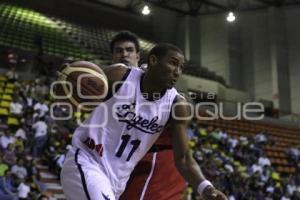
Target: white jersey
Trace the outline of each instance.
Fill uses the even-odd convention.
[[[118,199],[121,194],[125,189],[128,180],[131,173],[136,165],[147,152],[158,138],[167,122],[171,114],[171,109],[173,102],[178,94],[175,88],[167,90],[161,97],[156,100],[152,101],[147,100],[142,94],[141,89],[141,83],[144,72],[137,68],[130,68],[124,77],[126,79],[116,92],[116,93],[104,102],[100,104],[83,124],[77,128],[74,134],[72,144],[75,147],[80,149],[86,154],[92,156],[102,170],[107,176],[110,181],[115,194]]]

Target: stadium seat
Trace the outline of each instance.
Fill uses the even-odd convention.
[[[0,107],[9,108],[10,106],[10,101],[5,101],[3,99],[0,103]]]
[[[9,112],[7,108],[1,108],[0,106],[0,115],[3,116],[8,116],[9,114]]]
[[[0,81],[7,81],[7,77],[3,75],[0,75]]]
[[[3,94],[1,98],[3,100],[12,101],[12,96],[9,94]]]
[[[19,120],[17,118],[13,117],[8,117],[7,122],[8,125],[16,125],[16,126],[20,125]]]
[[[12,83],[7,83],[6,86],[6,88],[10,89],[14,89],[15,87],[16,86]]]

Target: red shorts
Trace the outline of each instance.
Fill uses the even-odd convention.
[[[147,153],[143,159],[139,162],[132,174],[127,184],[126,190],[122,195],[120,199],[123,200],[141,200],[139,199],[148,200],[179,200],[182,193],[186,185],[184,180],[179,173],[176,168],[174,163],[173,152],[172,148],[166,150],[162,150],[155,153]]]

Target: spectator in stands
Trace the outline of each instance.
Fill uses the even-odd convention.
[[[259,144],[267,144],[268,141],[266,136],[265,133],[267,131],[263,131],[259,133],[255,136],[255,141]]]
[[[263,167],[263,171],[260,178],[260,181],[265,184],[269,181],[270,177],[270,169],[268,165],[266,165]]]
[[[291,162],[294,163],[299,163],[300,159],[300,151],[297,147],[296,149],[296,144],[294,145],[293,143],[292,147],[289,148],[287,152],[288,157]]]
[[[244,146],[248,145],[249,142],[247,137],[245,136],[240,136],[239,141],[240,145]]]
[[[37,103],[35,99],[29,94],[30,95],[25,95],[27,96],[23,97],[23,104],[27,112],[32,110],[30,109],[33,109],[33,106]]]
[[[32,127],[35,132],[34,139],[33,153],[33,157],[38,158],[36,157],[40,157],[42,153],[47,140],[47,132],[48,126],[45,121],[44,117],[42,117],[35,123],[34,123]]]
[[[262,167],[267,166],[271,166],[271,162],[270,161],[265,155],[261,155],[259,159],[258,160],[258,164]]]
[[[16,97],[15,96],[10,104],[10,113],[15,116],[17,117],[21,117],[23,112],[23,107],[21,103],[20,103]]]
[[[287,194],[289,193],[285,192],[283,196],[281,196],[280,200],[291,200],[289,197],[291,196]]]
[[[228,137],[227,133],[222,129],[217,129],[219,130],[219,134],[218,132],[220,140],[226,140]]]
[[[196,134],[195,130],[196,132],[195,128],[196,130],[196,125],[193,123],[191,123],[191,124],[187,131],[188,135],[188,136],[190,140],[193,139],[197,138]]]
[[[16,164],[12,166],[11,170],[12,174],[15,174],[19,179],[23,179],[27,178],[28,173],[27,172],[26,168],[24,167],[24,163],[23,158],[18,158],[18,160]]]
[[[16,67],[17,63],[18,63],[18,59],[19,57],[16,51],[12,49],[8,49],[7,52],[7,61],[9,66],[12,67]]]
[[[263,169],[262,170],[262,166],[258,165],[260,164],[254,163],[251,167],[251,169],[250,174],[253,175],[256,173],[257,173],[261,174]]]
[[[250,138],[250,143],[249,147],[250,151],[252,151],[254,156],[259,157],[262,153],[262,149],[258,143],[256,143],[254,138]]]
[[[47,191],[47,189],[48,189],[46,184],[45,183],[41,181],[41,178],[39,173],[34,174],[32,177],[33,181],[34,185],[35,183],[36,189],[39,193],[43,193]]]
[[[35,81],[35,94],[39,97],[45,98],[47,94],[48,95],[49,93],[49,89],[44,83],[44,81],[39,78],[38,77]]]
[[[285,185],[285,189],[290,197],[291,196],[295,193],[294,192],[298,191],[297,190],[297,186],[298,187],[295,182],[295,177],[291,175],[287,177],[283,180],[284,187]],[[299,188],[300,190],[300,187]]]
[[[15,137],[15,142],[14,143],[16,150],[19,149],[23,151],[24,151],[24,146],[25,148],[24,144],[24,140],[20,137]]]
[[[15,134],[15,138],[19,137],[23,139],[23,140],[27,140],[27,135],[25,129],[26,131],[26,128],[24,124],[22,126],[18,128]]]
[[[45,103],[43,102],[39,102],[34,105],[34,110],[36,113],[35,112],[34,117],[38,117],[41,118],[41,117],[45,117],[45,116],[49,110],[48,105]]]
[[[7,148],[4,152],[4,154],[3,158],[4,162],[8,164],[10,166],[14,165],[15,164],[17,159],[15,151],[14,144],[10,143],[12,144],[9,144]]]
[[[9,82],[13,82],[12,83],[18,80],[19,78],[19,76],[17,72],[16,71],[16,67],[11,67],[11,68],[6,74],[7,77]]]
[[[9,166],[5,163],[3,162],[2,155],[0,155],[0,176],[4,176],[5,173],[8,169],[9,171]]]
[[[26,179],[21,179],[21,181],[17,189],[18,191],[18,196],[19,200],[28,200],[29,195],[30,191],[30,182]]]
[[[13,179],[11,174],[9,170],[7,170],[4,175],[0,177],[0,199],[3,200],[18,200],[17,193],[16,193],[17,191],[15,187],[13,185]]]
[[[237,145],[238,145],[238,140],[234,138],[229,138],[228,140],[229,148],[229,152],[231,152],[232,153]]]
[[[25,130],[30,130],[32,129],[32,125],[33,125],[35,121],[33,115],[33,113],[28,113],[28,112],[24,114],[23,119],[24,122],[23,122],[25,126],[24,129]],[[29,140],[30,132],[30,131],[27,131],[27,135],[26,135]]]
[[[24,97],[30,97],[34,99],[36,99],[35,96],[36,98],[35,91],[35,81],[32,80],[30,81],[26,84],[21,86],[24,88],[20,91],[24,92],[22,93]]]
[[[234,172],[234,168],[233,167],[230,163],[226,163],[224,166],[225,170],[226,168],[227,173],[231,173],[230,174]]]
[[[217,127],[214,131],[213,128],[210,129],[212,129],[209,134],[210,134],[210,136],[213,140],[217,140],[217,141],[221,140],[220,134],[218,133],[220,133],[220,129],[218,128]]]
[[[11,133],[10,129],[6,129],[4,133],[5,134],[1,136],[0,139],[0,143],[2,150],[3,150],[7,149],[9,144],[13,144],[15,141],[14,137],[11,134]]]

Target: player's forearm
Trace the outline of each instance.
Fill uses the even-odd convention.
[[[188,182],[196,189],[200,183],[206,179],[202,173],[201,169],[200,168],[196,161],[194,160],[191,154],[191,152],[187,151],[184,156],[176,161],[176,166],[178,170],[187,182]]]

